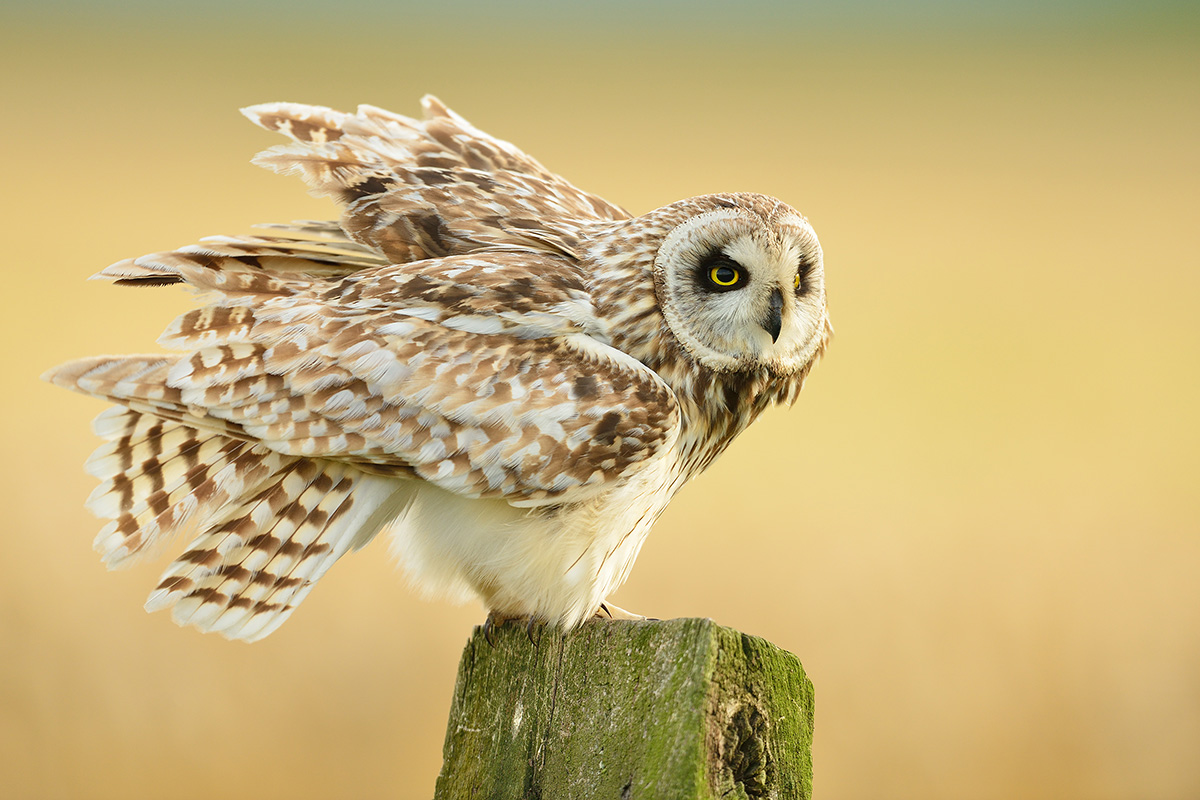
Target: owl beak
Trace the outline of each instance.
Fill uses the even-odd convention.
[[[777,287],[771,294],[769,310],[765,319],[761,321],[760,325],[770,334],[773,343],[777,341],[781,331],[782,323],[783,296],[781,291]]]

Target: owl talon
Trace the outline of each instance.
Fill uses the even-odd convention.
[[[490,612],[482,626],[482,630],[485,640],[492,648],[496,648],[495,631],[497,625],[495,612]]]
[[[602,602],[593,616],[594,619],[613,620],[649,621],[655,619],[627,611],[610,603]]]
[[[491,610],[482,626],[484,637],[488,644],[494,648],[496,644],[496,630],[511,621],[525,620],[527,637],[531,643],[536,644],[533,633],[538,621],[537,617],[532,614],[525,616],[511,616],[502,614]]]

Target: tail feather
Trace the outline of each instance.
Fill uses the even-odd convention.
[[[230,507],[220,523],[198,535],[184,554],[169,566],[145,607],[150,611],[173,607],[173,619],[180,625],[193,625],[206,632],[217,632],[228,638],[254,641],[267,635],[284,622],[317,581],[340,556],[369,542],[389,518],[402,510],[407,492],[403,483],[368,475],[344,464],[300,458],[281,471],[263,489]]]
[[[95,547],[110,568],[124,568],[183,530],[204,529],[230,501],[259,486],[294,460],[247,441],[238,440],[119,406],[102,413],[95,428],[108,441],[95,451],[86,464],[89,473],[101,480],[86,504],[95,515],[108,521],[95,538]]]
[[[247,641],[261,639],[283,623],[332,564],[349,550],[361,547],[405,507],[414,484],[366,472],[346,462],[311,459],[279,453],[251,437],[235,423],[204,416],[204,408],[189,405],[185,391],[166,385],[170,371],[181,363],[180,357],[135,356],[85,359],[60,366],[43,376],[53,383],[121,404],[99,415],[93,428],[105,441],[87,461],[87,470],[101,481],[88,500],[88,508],[106,521],[94,543],[109,568],[125,567],[179,533],[195,536],[186,551],[168,567],[146,604],[148,610],[172,608],[175,622]],[[237,313],[211,318],[199,315],[181,336],[235,338],[244,321]]]

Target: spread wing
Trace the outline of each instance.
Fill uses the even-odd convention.
[[[87,468],[101,480],[88,506],[107,521],[95,541],[109,566],[125,566],[178,532],[193,534],[186,552],[170,565],[146,608],[172,608],[175,621],[247,640],[262,638],[283,622],[334,560],[364,544],[420,490],[420,479],[469,497],[495,497],[523,507],[574,501],[639,470],[679,436],[680,413],[673,393],[653,371],[611,347],[595,317],[574,255],[589,229],[629,218],[622,209],[572,186],[514,147],[480,132],[432,98],[425,98],[426,120],[417,121],[365,106],[354,115],[294,104],[273,104],[245,110],[252,120],[293,140],[260,155],[256,162],[277,171],[301,173],[316,194],[332,196],[344,205],[340,223],[303,221],[269,227],[262,235],[206,238],[198,245],[117,262],[96,276],[128,285],[187,283],[210,294],[211,304],[176,319],[160,341],[182,352],[165,356],[98,357],[64,364],[43,376],[59,385],[118,403],[96,422],[104,442]]]
[[[576,254],[580,239],[590,226],[629,219],[628,212],[595,195],[579,189],[509,143],[482,132],[431,96],[423,99],[426,119],[416,120],[364,105],[354,114],[294,103],[269,103],[242,110],[260,127],[287,135],[293,143],[270,148],[257,156],[255,163],[281,173],[298,173],[317,195],[332,197],[344,206],[341,222],[311,221],[263,225],[269,235],[206,237],[200,244],[117,262],[95,276],[127,284],[156,285],[182,282],[175,269],[178,256],[234,256],[240,264],[227,259],[222,268],[284,272],[301,277],[337,278],[361,269],[500,248]]]
[[[172,275],[217,296],[214,304],[182,315],[163,333],[162,344],[189,352],[173,356],[90,359],[60,368],[73,388],[175,420],[263,444],[282,455],[342,461],[377,474],[414,476],[468,497],[500,497],[518,506],[580,500],[601,486],[634,472],[678,436],[679,412],[673,393],[652,370],[608,345],[596,322],[576,264],[546,253],[491,252],[360,270],[338,280],[298,277],[312,271],[299,256],[281,256],[270,272],[248,266],[235,255],[171,253]]]
[[[244,108],[243,113],[261,127],[287,135],[293,143],[272,147],[257,156],[254,163],[281,173],[299,174],[317,196],[330,196],[345,206],[341,225],[355,241],[372,248],[396,263],[470,252],[483,247],[520,247],[572,253],[587,225],[629,219],[629,212],[573,185],[509,143],[482,132],[429,95],[422,102],[427,118],[416,120],[363,104],[354,115],[321,107],[287,103],[273,103]]]

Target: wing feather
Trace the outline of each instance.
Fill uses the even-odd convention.
[[[86,504],[95,515],[108,521],[95,538],[95,547],[110,568],[126,567],[181,530],[204,530],[226,505],[246,492],[251,492],[292,460],[262,445],[173,421],[152,413],[144,413],[125,407],[115,407],[104,412],[96,421],[95,431],[106,440],[87,461],[87,472],[101,480]]]
[[[201,244],[184,246],[174,251],[161,252],[118,261],[96,274],[92,279],[108,279],[123,285],[159,285],[185,282],[179,271],[185,268],[205,267],[227,271],[256,272],[311,278],[338,278],[357,271],[382,265],[389,262],[363,246],[345,239],[310,239],[281,236],[215,236],[202,239]]]
[[[175,621],[243,640],[261,639],[284,621],[336,559],[361,546],[432,484],[468,498],[501,498],[516,507],[577,502],[649,465],[679,437],[680,411],[673,392],[652,370],[610,346],[606,327],[598,321],[578,255],[587,237],[628,219],[628,212],[570,184],[512,145],[482,132],[430,96],[420,122],[367,105],[350,114],[312,106],[269,104],[244,111],[256,123],[292,140],[257,156],[256,164],[303,177],[315,194],[332,196],[344,206],[340,223],[303,220],[267,226],[255,235],[209,237],[194,245],[117,262],[94,277],[131,285],[187,284],[207,294],[210,304],[175,319],[159,340],[176,354],[88,358],[62,365],[43,376],[56,384],[119,404],[99,417],[95,429],[105,440],[87,464],[100,483],[87,505],[107,522],[95,542],[110,567],[124,566],[176,532],[194,537],[186,552],[169,566],[146,608],[172,608]]]
[[[341,225],[354,240],[376,249],[397,263],[469,252],[478,248],[510,246],[573,253],[588,226],[629,219],[628,212],[602,198],[579,189],[509,143],[483,133],[432,96],[424,99],[425,120],[415,120],[364,104],[353,114],[293,103],[271,103],[242,109],[244,114],[261,127],[287,135],[292,143],[272,147],[254,158],[256,164],[283,174],[299,174],[316,194],[330,196],[346,206]]]
[[[515,504],[569,503],[635,471],[678,436],[679,410],[672,391],[653,371],[609,346],[595,320],[578,271],[568,260],[531,253],[488,253],[359,271],[339,281],[311,280],[223,267],[222,257],[200,264],[178,264],[178,274],[192,285],[218,293],[219,303],[184,314],[170,326],[160,341],[192,352],[156,359],[83,361],[60,369],[63,385],[176,418],[200,416],[223,428],[224,433],[262,442],[279,454],[342,460],[370,472],[418,477],[467,497],[501,497]]]
[[[227,638],[253,641],[265,637],[283,623],[311,590],[316,582],[344,553],[365,545],[406,502],[404,488],[395,482],[366,475],[347,465],[312,458],[291,461],[257,492],[249,493],[227,507],[222,519],[195,537],[186,551],[167,568],[145,605],[149,611],[171,608],[173,619],[180,625],[194,625],[205,632],[219,632]]]

